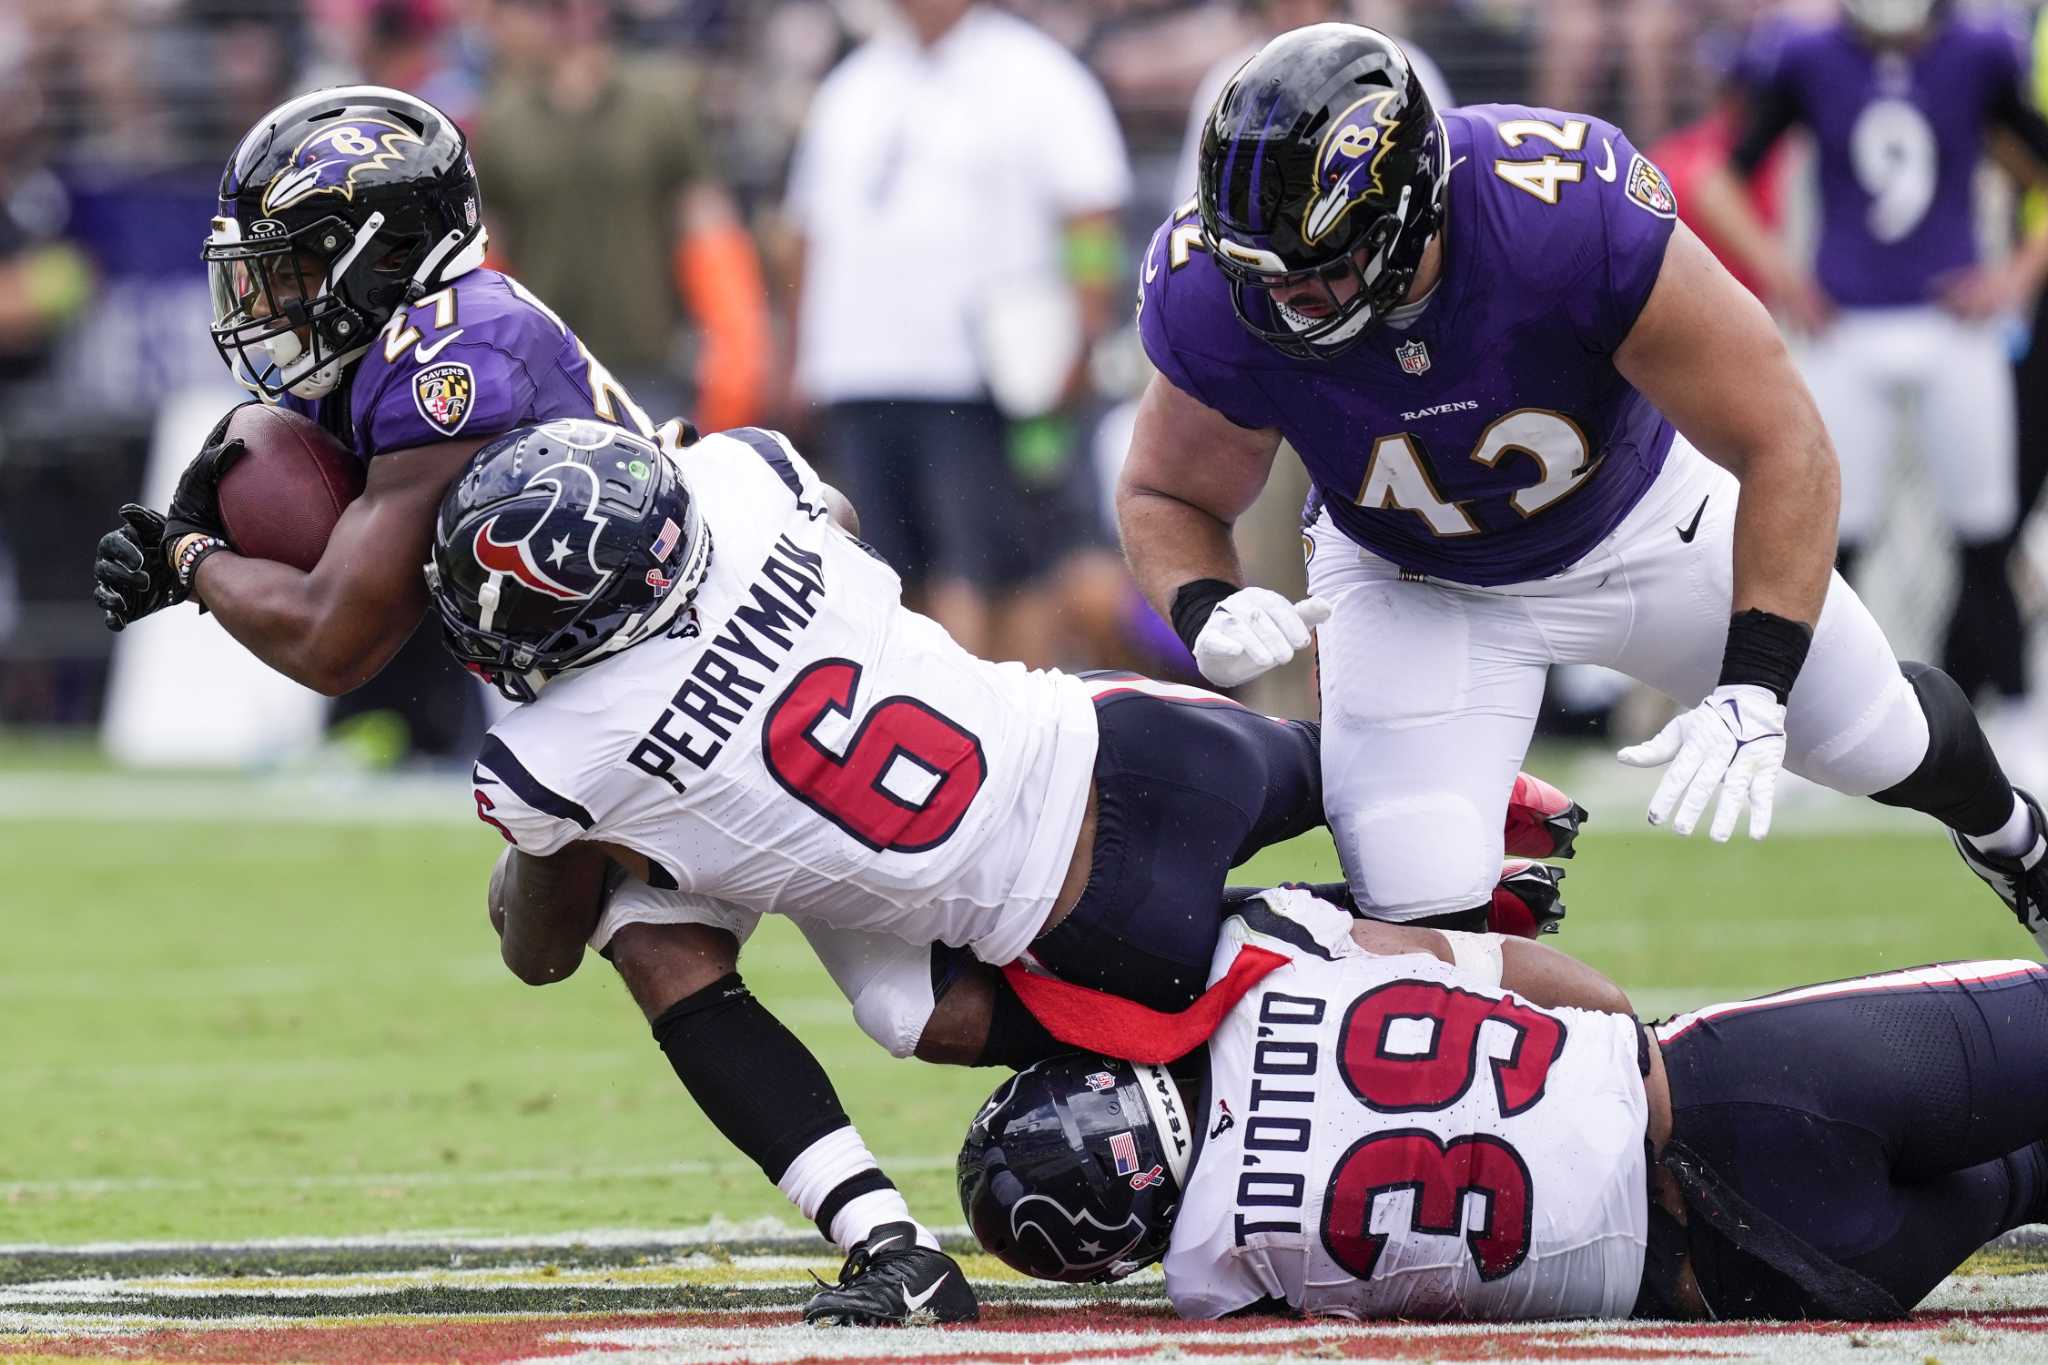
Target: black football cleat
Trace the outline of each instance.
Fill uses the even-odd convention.
[[[2017,791],[2034,821],[2035,837],[2027,851],[2016,857],[1995,856],[1977,849],[1955,830],[1950,831],[1953,843],[1966,865],[1989,885],[2033,937],[2044,954],[2048,954],[2048,821],[2044,821],[2042,806],[2028,792]]]
[[[970,1322],[979,1320],[978,1302],[959,1265],[943,1252],[918,1246],[916,1225],[897,1221],[874,1228],[868,1239],[851,1250],[834,1285],[824,1285],[804,1306],[803,1321],[814,1325],[891,1326]]]

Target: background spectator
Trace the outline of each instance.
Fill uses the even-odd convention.
[[[656,420],[687,413],[706,431],[747,424],[759,416],[768,340],[765,299],[755,247],[717,173],[696,113],[702,101],[699,66],[674,54],[626,57],[617,49],[611,0],[494,0],[491,31],[492,76],[472,140],[483,174],[494,258],[573,320],[579,335]],[[699,328],[694,366],[679,354],[689,345],[679,326],[686,307]]]
[[[1121,311],[1122,257],[1118,219],[1130,182],[1121,136],[1102,89],[1064,48],[1014,15],[966,0],[899,0],[901,23],[881,30],[836,68],[818,92],[791,173],[787,212],[801,243],[797,328],[797,379],[825,409],[824,456],[861,513],[864,536],[902,571],[913,593],[969,649],[995,657],[1051,662],[1050,577],[1067,553],[1098,539],[1092,485],[1066,419],[1086,395],[1089,350]]]

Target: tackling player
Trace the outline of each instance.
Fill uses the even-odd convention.
[[[1747,804],[1752,837],[1766,834],[1781,764],[1840,790],[1931,813],[1954,830],[1963,856],[2039,939],[2048,943],[2048,847],[2038,806],[2011,788],[1960,689],[1938,669],[1898,661],[1848,585],[1832,575],[1838,475],[1828,437],[1769,317],[1681,224],[1666,179],[1611,123],[1520,105],[1435,111],[1399,47],[1372,29],[1323,24],[1282,35],[1253,57],[1218,99],[1205,130],[1197,197],[1157,231],[1142,269],[1139,330],[1158,373],[1142,398],[1117,500],[1126,552],[1149,598],[1177,627],[1210,681],[1231,687],[1290,657],[1318,623],[1328,819],[1360,908],[1388,920],[1469,919],[1498,874],[1502,804],[1528,743],[1550,664],[1609,664],[1692,706],[1623,761],[1669,767],[1650,805],[1650,820],[1689,835],[1718,789],[1713,837],[1727,839]],[[1230,528],[1262,486],[1284,437],[1315,479],[1305,538],[1311,599],[1299,605],[1243,581]]]
[[[1992,136],[2006,132],[2026,151],[2034,179],[2048,178],[2048,123],[2024,93],[2018,38],[2003,26],[1960,17],[1943,0],[1847,0],[1842,19],[1780,39],[1751,92],[1730,162],[1745,176],[1757,168],[1785,132],[1802,125],[1814,133],[1820,194],[1818,280],[1757,217],[1725,168],[1701,182],[1700,214],[1764,283],[1765,294],[1795,326],[1814,335],[1801,358],[1804,374],[1843,462],[1840,567],[1846,576],[1880,522],[1890,460],[1900,445],[1903,396],[1914,394],[1917,454],[1928,463],[1938,507],[1960,541],[1960,580],[1943,650],[1943,663],[1969,691],[1994,681],[2009,703],[2023,700],[2025,638],[2007,565],[2010,532],[2017,513],[2016,412],[2006,324],[2033,299],[2048,268],[2048,231],[2038,231],[2006,262],[1981,261],[1973,182]]]
[[[1530,942],[1357,920],[1295,889],[1264,894],[1228,922],[1211,974],[1266,970],[1224,1020],[1185,1090],[1163,1069],[1075,1053],[1036,1066],[999,1086],[972,1123],[958,1163],[962,1207],[982,1244],[1016,1270],[1050,1280],[1110,1281],[1163,1257],[1168,1298],[1188,1318],[1263,1310],[1351,1318],[1899,1318],[1990,1238],[2048,1215],[2048,969],[2021,961],[1955,963],[1807,987],[1640,1026],[1619,989],[1588,967]]]
[[[569,976],[590,944],[613,961],[679,1075],[726,1138],[756,1159],[797,1207],[853,1252],[854,1281],[813,1300],[811,1317],[897,1318],[950,1272],[925,1233],[926,1260],[862,1261],[907,1218],[813,1061],[744,988],[738,952],[765,912],[798,922],[869,1033],[896,1054],[970,1064],[1023,1064],[1060,1050],[1049,1030],[981,964],[1037,963],[1065,979],[1173,1011],[1202,992],[1227,870],[1259,848],[1321,823],[1315,726],[1262,716],[1213,693],[1120,674],[1085,679],[973,658],[932,621],[902,608],[897,575],[856,540],[851,511],[779,434],[745,428],[665,449],[595,422],[560,421],[517,430],[481,451],[442,505],[428,581],[454,656],[522,705],[494,725],[475,764],[476,813],[511,842],[490,896],[507,964],[535,985]],[[1521,853],[1565,853],[1582,811],[1544,788],[1520,812]]]
[[[355,85],[303,95],[272,110],[242,138],[223,175],[219,211],[204,247],[215,307],[211,336],[237,380],[260,397],[315,419],[368,463],[365,492],[345,510],[318,565],[310,572],[236,554],[218,516],[217,482],[241,448],[222,441],[224,417],[182,477],[166,514],[130,504],[98,549],[95,598],[114,631],[174,603],[196,598],[252,653],[305,686],[338,695],[375,676],[417,627],[428,600],[421,574],[441,497],[481,446],[518,424],[565,417],[651,434],[652,422],[558,316],[511,277],[485,268],[478,180],[462,132],[434,107],[396,90]],[[775,1020],[746,1018],[780,1060],[779,1078],[829,1100],[812,1130],[784,1129],[772,1145],[745,1149],[775,1181],[809,1178],[823,1152],[840,1179],[805,1196],[833,1216],[869,1196],[839,1227],[841,1247],[854,1249],[873,1226],[898,1219],[902,1242],[849,1268],[852,1292],[869,1294],[907,1272],[926,1276],[936,1252],[915,1249],[908,1211],[846,1120],[816,1059]],[[755,1093],[759,1075],[724,1072],[712,1055],[682,1078],[715,1123],[735,1092]],[[919,1305],[950,1319],[974,1316],[974,1295],[955,1273],[940,1302]],[[891,1292],[847,1320],[900,1321],[915,1306]],[[693,945],[685,932],[669,946],[686,955]]]

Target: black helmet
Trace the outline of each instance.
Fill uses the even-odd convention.
[[[1073,1282],[1113,1282],[1163,1257],[1192,1152],[1192,1129],[1176,1085],[1163,1068],[1076,1053],[1040,1062],[999,1086],[972,1123],[956,1167],[963,1214],[983,1247],[1012,1268],[1035,1278]]]
[[[515,701],[531,700],[552,675],[611,654],[664,629],[691,600],[708,567],[711,535],[675,461],[654,443],[620,427],[589,419],[560,419],[510,431],[480,449],[442,499],[427,580],[448,648],[458,661]]]
[[[1441,218],[1449,170],[1447,136],[1415,69],[1394,41],[1371,29],[1332,22],[1293,30],[1269,42],[1228,81],[1204,123],[1199,156],[1198,199],[1204,244],[1230,283],[1237,316],[1250,331],[1290,355],[1332,356],[1346,349],[1403,299]],[[1282,306],[1269,291],[1319,281],[1334,311],[1314,318]],[[1332,284],[1350,278],[1356,291],[1340,302]]]
[[[320,90],[289,101],[267,114],[242,138],[221,179],[219,211],[204,247],[214,310],[211,336],[239,383],[267,398],[325,396],[400,306],[482,264],[484,245],[478,184],[465,138],[453,122],[432,106],[400,91],[370,85]]]

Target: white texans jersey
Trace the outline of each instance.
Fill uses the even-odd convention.
[[[1646,1093],[1639,1069],[1639,1028],[1631,1017],[1568,1009],[1538,1009],[1477,974],[1426,955],[1376,956],[1355,945],[1345,913],[1294,890],[1271,892],[1226,922],[1211,980],[1247,945],[1289,957],[1238,1003],[1210,1042],[1206,1113],[1197,1117],[1198,1149],[1163,1264],[1169,1298],[1184,1317],[1213,1318],[1263,1300],[1281,1300],[1305,1314],[1361,1319],[1627,1317],[1638,1294],[1646,1243]]]
[[[654,885],[742,910],[967,947],[992,964],[1013,961],[1039,931],[1063,880],[1084,812],[1097,740],[1094,706],[1079,679],[970,656],[934,622],[901,606],[898,575],[829,520],[818,477],[780,434],[743,429],[708,437],[676,453],[712,541],[708,572],[693,603],[666,633],[561,676],[490,729],[475,769],[477,813],[525,852],[544,856],[579,838],[617,843],[647,857]]]

